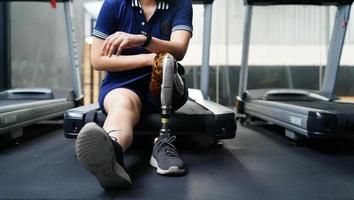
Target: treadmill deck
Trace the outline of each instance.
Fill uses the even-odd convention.
[[[23,127],[39,121],[61,116],[64,112],[64,111],[73,107],[75,102],[69,101],[65,98],[60,99],[42,100],[32,101],[34,100],[0,100],[0,133],[11,133],[11,131],[17,131]],[[10,137],[16,137],[21,135],[10,135],[6,137],[12,138]]]
[[[352,137],[354,132],[354,105],[349,103],[318,101],[275,101],[253,100],[246,103],[245,108],[246,112],[253,116],[272,122],[296,133],[302,134],[308,137],[336,137],[347,136]]]

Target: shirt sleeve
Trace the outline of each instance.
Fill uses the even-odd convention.
[[[110,35],[114,33],[115,33],[115,26],[116,28],[115,20],[116,18],[114,10],[114,1],[112,0],[105,0],[102,6],[97,19],[95,27],[93,31],[92,35],[102,39],[104,40],[105,39]]]
[[[191,0],[184,0],[179,6],[178,4],[177,10],[172,26],[172,32],[178,30],[184,30],[190,32],[192,36],[193,30],[192,22],[193,14],[192,4]]]

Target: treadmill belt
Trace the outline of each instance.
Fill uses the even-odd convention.
[[[191,115],[201,115],[210,114],[210,111],[209,111],[197,103],[191,100],[188,100],[181,108],[176,111],[176,113],[181,114],[181,113]]]

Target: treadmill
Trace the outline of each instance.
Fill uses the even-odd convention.
[[[64,7],[69,51],[69,55],[72,77],[73,89],[60,89],[53,91],[51,89],[43,88],[17,88],[11,89],[11,76],[10,47],[9,43],[11,35],[9,29],[9,13],[10,11],[9,6],[12,1],[24,1],[22,0],[0,1],[0,43],[1,47],[0,54],[0,109],[0,140],[11,140],[16,138],[22,136],[23,127],[27,126],[36,122],[62,116],[65,110],[69,109],[81,104],[82,98],[80,78],[75,46],[74,35],[74,31],[72,23],[72,14],[70,10],[70,0],[62,0],[57,2],[64,3]],[[45,2],[49,4],[50,1],[38,0],[28,0],[25,2]]]
[[[235,137],[237,127],[235,119],[235,114],[233,110],[229,108],[208,100],[207,99],[209,79],[209,61],[211,26],[212,6],[213,0],[200,0],[192,2],[196,4],[204,4],[204,16],[205,14],[204,24],[203,51],[201,75],[201,85],[202,91],[195,89],[189,89],[189,98],[185,105],[171,115],[171,129],[175,135],[191,134],[197,134],[210,136],[212,138],[216,141],[220,139],[230,139]],[[102,126],[105,120],[106,116],[103,112],[98,109],[98,103],[89,105],[69,110],[64,114],[64,127],[65,137],[70,138],[76,138],[79,132],[86,122],[95,122],[99,125]],[[160,129],[160,114],[154,113],[142,114],[140,121],[134,129],[134,134],[157,134]],[[95,17],[95,14],[90,15]]]
[[[354,0],[249,0],[245,0],[245,15],[243,39],[242,60],[239,82],[239,91],[236,103],[236,106],[242,122],[252,122],[254,118],[263,120],[280,126],[284,128],[286,136],[292,139],[296,140],[304,138],[323,138],[344,137],[353,136],[354,130],[354,104],[338,102],[334,94],[335,83],[338,71],[343,46],[350,13],[351,5]],[[300,5],[336,6],[337,8],[333,31],[328,54],[328,58],[322,88],[320,91],[314,91],[298,89],[265,89],[247,90],[248,68],[248,60],[250,41],[252,10],[252,6],[279,5],[285,5],[283,4]]]

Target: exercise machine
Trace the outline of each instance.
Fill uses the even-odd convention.
[[[170,127],[173,133],[177,135],[184,134],[199,134],[209,136],[216,140],[234,138],[236,133],[236,127],[235,114],[233,110],[227,107],[223,106],[211,101],[207,100],[209,79],[209,62],[211,27],[212,6],[213,0],[199,0],[192,3],[203,4],[204,6],[204,13],[205,17],[204,22],[203,53],[201,75],[201,85],[202,91],[194,89],[189,89],[189,98],[186,104],[174,113],[171,115],[171,125]],[[76,138],[84,124],[93,121],[102,126],[106,117],[104,113],[98,109],[98,104],[92,104],[90,105],[76,108],[67,111],[64,115],[64,130],[66,138]],[[142,114],[140,121],[134,130],[135,134],[158,134],[160,127],[161,114],[150,114]]]
[[[9,25],[9,11],[9,4],[14,1],[25,1],[23,0],[0,1],[0,46],[1,44],[0,53],[0,81],[0,138],[10,140],[21,136],[23,127],[40,121],[62,116],[66,110],[81,104],[82,98],[81,86],[75,46],[74,34],[75,34],[72,22],[73,15],[70,6],[70,0],[63,0],[57,1],[64,4],[65,19],[67,34],[67,42],[69,49],[69,56],[72,78],[73,89],[61,89],[53,90],[46,88],[17,88],[11,89],[10,47],[9,43],[11,35]],[[45,2],[54,4],[56,1],[33,0],[26,0],[26,2]]]
[[[237,109],[242,121],[249,121],[253,118],[257,118],[284,127],[286,136],[296,140],[297,139],[313,137],[330,137],[353,136],[354,130],[354,108],[353,104],[338,102],[334,94],[335,83],[337,75],[348,23],[352,1],[354,0],[282,0],[245,0],[245,15],[243,39],[242,60],[239,83],[239,91],[236,104]],[[252,14],[252,6],[277,5],[285,5],[283,4],[300,5],[309,5],[336,6],[337,8],[333,31],[328,54],[328,58],[322,88],[320,91],[313,91],[298,89],[265,89],[247,90],[248,68],[248,60],[250,41]]]

